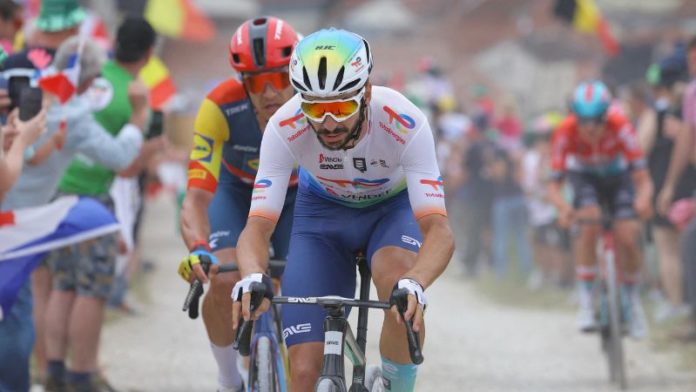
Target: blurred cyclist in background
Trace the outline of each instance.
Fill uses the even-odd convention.
[[[572,112],[555,131],[552,138],[552,182],[549,187],[549,199],[558,207],[559,223],[566,228],[575,219],[600,221],[602,214],[601,206],[606,205],[613,218],[613,228],[623,281],[622,294],[627,304],[630,334],[637,338],[647,334],[647,325],[640,302],[638,286],[643,257],[640,242],[641,226],[638,218],[645,219],[651,217],[653,185],[646,167],[646,162],[634,129],[629,120],[617,111],[610,110],[611,95],[605,84],[599,81],[582,82],[574,92],[571,105]],[[592,294],[594,282],[598,271],[596,256],[596,243],[602,227],[598,224],[582,224],[575,245],[576,273],[579,297],[578,327],[585,332],[595,329],[595,319]],[[573,189],[574,199],[572,205],[565,200],[561,186],[566,178]]]

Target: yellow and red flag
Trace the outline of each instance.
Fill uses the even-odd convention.
[[[212,21],[205,15],[193,4],[191,0],[149,0],[145,9],[145,17],[160,34],[172,37],[193,41],[206,41],[212,39],[215,34],[215,27]]]
[[[160,110],[169,100],[175,96],[177,90],[168,69],[160,59],[156,56],[151,56],[150,60],[140,72],[139,76],[150,91],[150,107],[155,110]]]
[[[597,34],[605,51],[611,55],[617,55],[620,49],[617,39],[612,33],[611,28],[599,9],[594,0],[556,0],[554,8],[554,14],[564,21],[573,25],[574,29],[580,32],[585,33]]]

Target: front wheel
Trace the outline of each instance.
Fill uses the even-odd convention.
[[[258,339],[255,365],[256,367],[256,378],[258,390],[260,392],[277,392],[276,388],[275,375],[271,352],[272,348],[270,338],[263,336]]]
[[[609,314],[609,323],[607,345],[607,353],[610,371],[610,375],[611,381],[615,382],[623,389],[627,388],[623,348],[622,308],[619,286],[616,279],[617,275],[614,261],[612,257],[607,264],[607,298]]]

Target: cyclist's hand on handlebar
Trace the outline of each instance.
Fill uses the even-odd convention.
[[[259,273],[253,273],[248,275],[236,283],[232,291],[233,309],[232,313],[233,321],[233,328],[236,329],[239,324],[240,316],[245,320],[256,320],[259,316],[270,308],[270,301],[273,297],[273,288],[271,278],[265,274]],[[256,290],[256,292],[262,295],[263,299],[260,305],[256,308],[252,315],[251,308],[251,298],[252,290]]]
[[[394,296],[396,291],[400,289],[405,289],[409,292],[407,307],[404,313],[404,319],[413,321],[413,332],[419,332],[423,323],[424,310],[427,305],[427,298],[425,295],[422,285],[413,279],[403,278],[397,282],[392,291],[392,297]],[[395,304],[391,309],[394,313],[398,323],[402,322],[401,316]],[[390,299],[391,304],[395,302]]]
[[[188,282],[193,281],[194,277],[203,283],[208,283],[208,278],[200,264],[202,255],[210,258],[211,262],[214,264],[218,263],[217,259],[213,254],[202,248],[196,248],[187,256],[182,260],[178,268],[178,273],[182,278]]]

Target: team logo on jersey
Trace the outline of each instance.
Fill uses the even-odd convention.
[[[256,181],[256,182],[253,187],[253,193],[255,194],[262,193],[268,188],[272,185],[272,181],[268,179],[263,179]]]
[[[212,158],[212,154],[214,145],[214,140],[212,139],[197,133],[194,133],[194,146],[190,158],[192,160],[204,162],[210,162]]]
[[[353,166],[358,170],[363,173],[367,170],[366,158],[353,158]]]
[[[441,190],[444,186],[443,180],[441,175],[437,180],[427,179],[422,179],[421,178],[420,183],[424,185],[430,186],[436,191],[437,191]]]
[[[302,128],[307,125],[307,121],[300,109],[298,109],[294,116],[280,121],[278,126],[282,127],[289,126],[292,130]]]
[[[328,182],[337,185],[342,188],[344,188],[348,186],[352,186],[357,189],[366,189],[378,187],[388,182],[390,180],[387,178],[375,179],[373,180],[360,178],[356,178],[352,180],[331,179],[318,176],[317,178],[322,181]]]
[[[410,116],[406,114],[400,114],[395,111],[391,108],[385,105],[383,109],[389,116],[389,124],[395,126],[398,131],[403,134],[409,133],[407,132],[415,127],[416,123],[414,119]]]
[[[319,164],[320,169],[334,170],[339,169],[343,169],[344,167],[342,162],[342,158],[338,157],[333,157],[327,156],[322,153],[320,153],[318,158]]]

